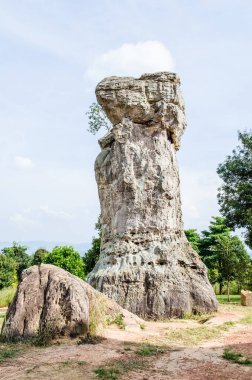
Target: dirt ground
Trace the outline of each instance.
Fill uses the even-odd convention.
[[[84,344],[78,345],[76,340],[57,342],[51,346],[43,348],[25,345],[17,346],[18,350],[15,357],[4,360],[0,365],[0,380],[29,379],[47,379],[53,380],[64,379],[75,380],[79,379],[88,380],[100,379],[109,380],[169,380],[222,380],[227,379],[252,380],[252,366],[237,364],[223,358],[224,349],[230,349],[252,359],[252,324],[249,316],[252,316],[252,308],[243,307],[236,305],[221,305],[218,313],[211,317],[199,320],[176,320],[165,322],[145,322],[141,325],[131,322],[127,323],[124,330],[115,325],[110,326],[103,332],[104,340],[97,344]],[[6,348],[2,345],[2,349]]]

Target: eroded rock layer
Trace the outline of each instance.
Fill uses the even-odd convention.
[[[208,312],[217,309],[217,301],[207,277],[206,267],[188,243],[183,231],[180,194],[179,176],[176,153],[180,146],[180,140],[185,128],[184,104],[180,91],[180,82],[178,76],[172,73],[163,72],[154,74],[145,74],[138,79],[115,77],[106,78],[98,84],[96,91],[97,99],[113,125],[111,131],[100,140],[101,151],[96,160],[95,169],[101,207],[102,237],[100,258],[88,279],[92,286],[111,297],[123,307],[143,317],[166,317],[181,316],[186,313],[195,312]]]

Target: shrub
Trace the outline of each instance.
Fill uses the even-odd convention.
[[[57,246],[47,255],[45,259],[45,263],[52,264],[62,268],[63,269],[83,279],[84,277],[84,264],[82,259],[80,256],[79,252],[75,251],[73,247],[71,246]]]
[[[12,258],[8,257],[3,254],[0,254],[0,289],[11,286],[11,285],[17,281],[16,263]]]
[[[7,247],[2,249],[2,253],[7,257],[15,261],[16,265],[16,266],[18,281],[20,281],[21,277],[22,271],[30,266],[31,262],[31,258],[27,253],[27,247],[23,246],[20,245],[15,242],[13,242],[13,246],[11,247]]]
[[[40,265],[40,264],[45,262],[47,257],[49,253],[46,249],[42,248],[40,248],[36,250],[32,259],[32,265]]]

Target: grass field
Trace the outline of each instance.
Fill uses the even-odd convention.
[[[228,302],[228,296],[226,295],[216,295],[217,299],[220,304],[226,304],[230,303],[235,304],[240,304],[240,295],[230,295],[230,302]]]
[[[8,306],[12,300],[14,296],[16,289],[16,287],[7,287],[9,288],[5,288],[1,290],[0,291],[0,308],[3,307],[8,307]]]

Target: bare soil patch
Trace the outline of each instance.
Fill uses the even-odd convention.
[[[39,348],[22,344],[16,346],[17,351],[14,357],[5,358],[0,365],[1,380],[44,379],[68,379],[72,380],[79,379],[90,380],[99,379],[145,380],[149,379],[158,380],[221,380],[228,379],[251,380],[252,376],[252,367],[233,363],[223,358],[224,349],[228,348],[247,356],[252,359],[252,325],[247,317],[247,323],[243,322],[244,318],[252,314],[252,308],[242,307],[238,305],[222,305],[219,312],[205,322],[190,319],[159,322],[132,323],[126,319],[126,329],[120,329],[115,325],[111,325],[103,332],[104,340],[97,344],[77,344],[77,340],[63,340],[49,347]],[[0,352],[7,349],[7,345],[0,345]]]

